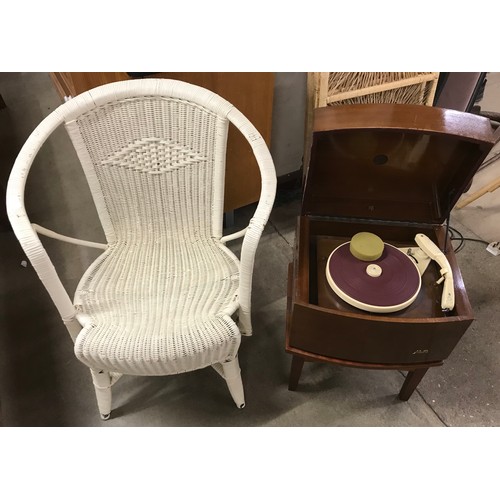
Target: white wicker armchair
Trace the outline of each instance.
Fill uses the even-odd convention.
[[[162,79],[144,79],[109,84],[88,91],[63,104],[42,121],[25,143],[14,165],[7,188],[8,215],[17,238],[56,306],[73,340],[76,357],[91,369],[101,418],[108,419],[111,412],[111,387],[122,374],[141,375],[168,375],[212,366],[222,375],[237,406],[244,407],[244,394],[237,354],[242,334],[250,335],[252,331],[250,316],[253,266],[256,249],[273,204],[276,190],[276,172],[266,144],[254,126],[231,104],[208,90],[179,81]],[[30,223],[24,205],[25,184],[34,157],[50,134],[63,122],[73,143],[87,178],[108,244],[93,243],[63,236]],[[226,143],[229,122],[233,123],[250,143],[259,166],[262,181],[261,196],[255,214],[245,230],[222,238],[222,229]],[[102,248],[103,252],[83,275],[72,302],[38,237],[36,232],[78,244]],[[239,260],[226,246],[226,242],[244,236]],[[238,324],[232,319],[238,314]]]

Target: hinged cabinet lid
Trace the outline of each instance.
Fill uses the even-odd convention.
[[[311,157],[305,183],[302,210],[302,215],[312,215],[442,224],[494,144],[495,140],[490,121],[486,118],[473,114],[418,105],[390,104],[363,104],[325,107],[315,111]]]

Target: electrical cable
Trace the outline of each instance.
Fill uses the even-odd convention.
[[[451,226],[447,226],[447,236],[449,230],[450,237],[450,241],[458,241],[460,242],[456,248],[454,248],[454,253],[457,253],[463,249],[466,241],[476,242],[484,244],[487,246],[490,243],[480,239],[464,237],[461,232]]]
[[[451,214],[449,211],[446,220],[445,241],[444,244],[443,253],[446,254],[447,250],[448,242],[448,238],[450,227],[450,218]]]

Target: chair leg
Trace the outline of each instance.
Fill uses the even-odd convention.
[[[112,402],[112,391],[111,387],[112,383],[112,378],[110,372],[91,370],[92,377],[94,385],[98,407],[102,420],[108,420],[110,417]]]
[[[304,363],[304,359],[298,356],[294,355],[293,354],[290,373],[289,380],[289,384],[288,389],[291,391],[296,391],[298,384],[301,374]]]
[[[402,387],[398,396],[400,400],[404,401],[408,401],[410,397],[428,370],[428,368],[421,368],[413,371],[409,371],[407,375],[404,383]]]
[[[242,381],[241,375],[241,371],[239,366],[238,357],[235,357],[235,359],[229,362],[221,363],[223,373],[223,377],[225,378],[228,388],[233,399],[237,407],[241,409],[245,407],[244,391]]]
[[[238,327],[241,333],[241,335],[246,336],[252,336],[252,329],[251,316],[249,312],[247,311],[242,311],[240,307],[238,318]]]

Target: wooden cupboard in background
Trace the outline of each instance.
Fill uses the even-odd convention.
[[[250,120],[270,147],[274,86],[274,73],[264,73],[208,72],[204,73],[186,72],[167,73],[163,72],[150,73],[102,72],[51,73],[51,77],[61,97],[73,97],[92,88],[108,83],[136,78],[169,78],[185,81],[209,89],[229,101]],[[224,211],[228,212],[257,201],[260,194],[260,174],[251,147],[235,127],[231,124],[228,137]]]
[[[386,103],[413,104],[432,106],[437,87],[439,76],[439,72],[309,72],[307,82],[307,104],[304,149],[304,161],[303,176],[306,174],[310,159],[310,152],[312,145],[312,134],[314,110],[321,107],[351,104]]]

